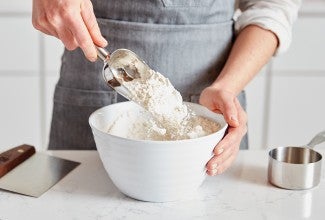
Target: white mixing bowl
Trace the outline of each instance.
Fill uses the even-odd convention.
[[[210,135],[194,139],[181,140],[177,141],[161,141],[133,140],[112,135],[107,133],[108,125],[112,123],[123,111],[134,111],[139,112],[140,107],[132,102],[124,102],[122,103],[114,104],[98,109],[90,116],[89,121],[100,157],[107,172],[113,182],[120,191],[128,196],[139,200],[155,202],[161,202],[177,200],[193,194],[202,183],[206,176],[206,170],[205,165],[212,156],[212,153],[215,146],[222,138],[225,132],[227,125],[222,115],[211,112],[206,108],[200,105],[191,103],[186,103],[196,114],[213,120],[221,124],[221,129],[217,132]]]

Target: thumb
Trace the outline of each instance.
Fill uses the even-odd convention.
[[[223,114],[226,121],[231,127],[239,127],[238,114],[236,106],[235,101],[236,98],[233,99],[229,99],[224,101],[223,105],[222,114]]]

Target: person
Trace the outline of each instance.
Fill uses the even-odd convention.
[[[232,0],[111,0],[33,0],[32,22],[34,27],[44,33],[56,37],[62,41],[66,48],[62,57],[60,77],[55,89],[49,149],[96,149],[88,122],[89,115],[95,110],[102,106],[126,100],[108,87],[101,77],[102,62],[96,62],[97,56],[95,45],[106,47],[110,51],[120,48],[126,48],[132,50],[148,63],[151,68],[164,74],[181,93],[185,101],[198,102],[215,112],[222,113],[229,125],[227,133],[214,149],[214,155],[206,166],[208,175],[222,174],[234,162],[239,149],[248,149],[247,132],[247,118],[245,110],[245,97],[244,88],[270,58],[287,50],[291,40],[291,30],[298,13],[301,0],[242,0],[237,2]],[[241,10],[240,14],[234,12],[236,8]],[[238,15],[234,22],[234,14]]]

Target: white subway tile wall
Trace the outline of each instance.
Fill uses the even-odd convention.
[[[34,145],[38,150],[45,150],[47,146],[52,107],[52,101],[54,86],[59,76],[60,58],[63,51],[63,47],[59,40],[53,37],[45,36],[33,28],[31,20],[31,15],[32,1],[11,0],[11,1],[0,1],[0,24],[2,31],[0,37],[0,98],[1,102],[0,121],[0,131],[1,135],[0,144],[0,151],[25,143]]]
[[[276,71],[324,71],[325,69],[324,55],[325,47],[325,27],[325,14],[324,17],[300,17],[298,21],[294,26],[293,39],[291,47],[289,51],[278,58],[274,60],[274,65],[273,69]]]
[[[264,120],[265,116],[265,106],[266,102],[265,98],[267,95],[268,90],[267,83],[268,77],[267,73],[268,69],[264,68],[248,85],[245,90],[246,90],[247,102],[248,127],[249,147],[251,149],[257,149],[261,147],[264,143],[265,137],[265,128],[264,130],[265,125]]]
[[[282,145],[305,144],[316,133],[321,130],[325,130],[325,104],[323,94],[325,94],[325,64],[323,54],[325,50],[325,34],[324,30],[325,22],[325,1],[321,0],[304,1],[299,19],[294,28],[293,43],[288,53],[274,59],[246,88],[248,101],[249,135],[250,149],[258,149]],[[0,25],[3,31],[0,36],[0,99],[1,103],[0,118],[0,151],[19,144],[26,143],[32,144],[42,151],[47,148],[52,109],[52,102],[54,87],[59,75],[59,71],[63,47],[60,41],[53,37],[46,36],[33,29],[31,22],[31,15],[32,1],[11,0],[0,2]]]
[[[44,122],[45,130],[43,140],[43,144],[46,148],[48,146],[51,120],[53,103],[53,95],[56,82],[58,81],[61,62],[61,57],[63,53],[64,49],[63,43],[56,38],[50,36],[44,35],[44,57],[45,55],[44,64],[44,69],[46,76],[44,80],[45,87],[44,88],[44,96],[45,100],[44,107]]]
[[[59,77],[59,75],[57,72],[56,74],[50,75],[46,77],[45,82],[45,98],[46,98],[45,102],[45,106],[44,111],[45,111],[44,120],[45,131],[44,134],[43,141],[45,148],[48,146],[50,129],[52,114],[53,100],[53,96],[55,85]]]
[[[275,103],[270,105],[269,124],[269,128],[267,136],[267,147],[282,146],[298,146],[307,144],[316,133],[325,129],[325,69],[322,75],[314,75],[307,72],[303,75],[297,75],[287,74],[277,75],[273,77],[271,89],[272,90],[270,103]],[[325,147],[325,143],[321,146]]]
[[[44,47],[45,53],[45,70],[47,75],[58,75],[59,73],[61,62],[61,57],[63,53],[64,49],[63,43],[56,38],[51,36],[43,35],[44,36],[45,48]]]
[[[31,17],[27,15],[19,17],[10,16],[0,17],[0,26],[2,29],[0,39],[1,40],[0,45],[1,60],[0,71],[2,72],[6,71],[8,73],[17,73],[20,75],[25,74],[34,75],[38,75],[39,61],[40,58],[39,55],[40,48],[39,43],[39,35],[37,31],[32,28],[31,21]]]
[[[26,76],[22,75],[16,76],[0,76],[0,98],[1,102],[0,119],[0,132],[1,136],[0,143],[0,151],[11,147],[25,143],[31,144],[40,147],[41,145],[41,138],[40,123],[41,125],[40,110],[39,81],[38,76]]]
[[[0,2],[0,13],[16,14],[17,13],[31,13],[32,9],[32,0],[4,0]]]

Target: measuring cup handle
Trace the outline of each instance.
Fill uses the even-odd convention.
[[[323,131],[319,133],[306,145],[310,148],[312,148],[317,145],[323,142],[325,142],[325,131]]]
[[[100,59],[105,62],[109,57],[110,55],[108,51],[104,48],[96,46],[97,52],[97,54]]]

